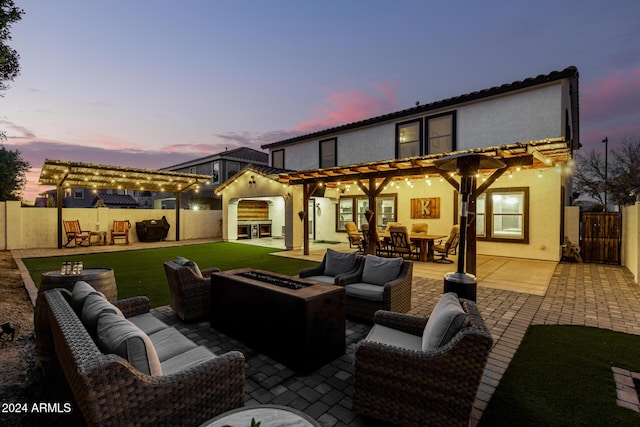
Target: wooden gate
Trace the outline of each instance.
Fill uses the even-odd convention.
[[[581,212],[580,237],[581,256],[585,262],[612,264],[620,264],[621,232],[621,214],[616,212]]]

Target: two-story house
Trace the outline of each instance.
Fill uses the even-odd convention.
[[[201,186],[200,191],[196,194],[182,194],[181,206],[190,208],[220,210],[221,206],[220,197],[215,195],[214,191],[219,185],[233,176],[248,165],[261,166],[269,166],[269,157],[267,153],[246,147],[241,147],[236,149],[228,150],[167,167],[162,169],[176,172],[193,173],[212,176],[210,184]],[[171,193],[158,193],[153,196],[155,208],[175,208],[175,195]]]
[[[475,200],[473,224],[477,240],[477,253],[559,261],[565,226],[564,206],[570,205],[570,188],[573,151],[579,147],[578,71],[574,67],[438,101],[293,138],[263,145],[269,151],[271,167],[295,172],[261,175],[255,170],[247,169],[215,190],[223,196],[223,238],[230,240],[238,238],[237,215],[239,203],[255,199],[271,199],[269,216],[284,218],[285,248],[300,248],[305,240],[301,218],[307,218],[309,239],[345,241],[344,224],[353,220],[359,227],[365,220],[364,213],[375,200],[376,224],[382,229],[387,222],[398,222],[410,226],[415,223],[427,223],[431,234],[447,235],[460,213],[459,176],[437,169],[437,160],[447,156],[464,153],[477,153],[503,160],[507,167],[495,176],[492,170],[479,170],[474,178],[474,187],[481,190]]]

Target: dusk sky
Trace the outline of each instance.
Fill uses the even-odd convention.
[[[192,0],[183,2],[156,0],[113,0],[105,2],[71,0],[30,2],[15,0],[25,11],[22,20],[12,26],[10,45],[20,53],[21,73],[0,99],[0,130],[7,132],[6,148],[19,150],[32,167],[24,197],[29,200],[50,187],[36,186],[44,158],[156,169],[244,145],[258,149],[262,144],[399,110],[479,90],[573,66],[579,68],[581,139],[585,150],[602,149],[601,140],[608,135],[610,151],[625,137],[640,137],[640,0],[466,1],[447,2],[395,0],[327,1],[317,2],[271,0],[241,1]]]

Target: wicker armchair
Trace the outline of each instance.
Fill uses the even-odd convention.
[[[359,264],[359,271],[347,276],[343,276],[341,283],[336,283],[345,285],[346,295],[346,313],[350,317],[370,322],[373,320],[375,312],[379,310],[386,310],[395,312],[404,313],[411,309],[412,276],[413,270],[413,262],[404,260],[399,273],[396,278],[388,282],[383,285],[382,300],[374,300],[355,295],[352,288],[362,284],[362,277],[365,264],[363,255],[363,262]]]
[[[471,301],[459,299],[467,315],[462,327],[449,341],[433,350],[424,351],[385,344],[366,339],[360,342],[356,351],[354,395],[353,409],[356,413],[396,425],[431,426],[468,426],[472,408],[493,340],[475,304]],[[375,316],[375,326],[380,325],[405,333],[419,344],[428,319],[383,311],[378,311]]]
[[[114,354],[105,354],[101,352],[68,302],[70,293],[62,289],[53,289],[44,293],[48,303],[50,323],[59,368],[70,389],[87,426],[113,426],[134,425],[141,426],[172,425],[198,425],[221,413],[243,406],[245,377],[245,360],[243,354],[237,351],[230,351],[214,358],[170,375],[154,377],[140,372],[124,359]],[[125,317],[150,311],[147,297],[133,297],[118,305]],[[58,418],[56,424],[69,425],[71,420]]]
[[[164,267],[170,291],[170,305],[180,319],[184,321],[188,321],[208,316],[210,312],[211,300],[211,284],[210,277],[212,273],[220,271],[218,268],[203,269],[200,275],[191,267],[181,265],[174,261],[165,261]]]
[[[361,276],[364,257],[356,255],[352,253],[355,257],[353,268],[335,276],[327,275],[327,258],[331,253],[330,248],[325,254],[321,263],[316,266],[300,270],[298,276],[301,278],[306,278],[324,283],[338,285],[344,285],[348,283],[352,283]],[[334,253],[340,253],[334,251]]]

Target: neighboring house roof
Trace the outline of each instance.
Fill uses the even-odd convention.
[[[238,148],[224,151],[178,164],[169,166],[163,169],[169,170],[173,170],[197,165],[221,159],[267,165],[269,162],[269,157],[268,153],[260,151],[247,147],[240,147]]]
[[[411,116],[435,110],[454,106],[460,104],[519,90],[567,78],[578,77],[578,69],[574,66],[570,66],[561,71],[554,71],[548,74],[540,75],[522,80],[450,98],[422,105],[392,113],[363,120],[319,131],[314,133],[302,135],[272,143],[262,145],[261,148],[266,149],[286,145],[304,140],[326,136],[345,131],[368,126],[379,123]]]
[[[127,206],[136,207],[138,204],[136,200],[131,196],[127,195],[98,194],[91,204],[94,205],[99,200],[103,201],[105,206]]]

